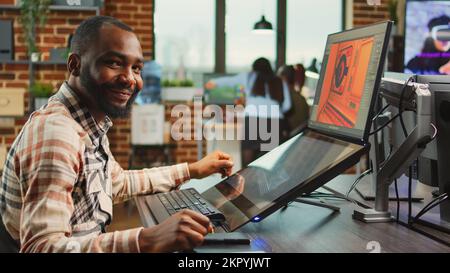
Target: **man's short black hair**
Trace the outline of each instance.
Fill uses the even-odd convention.
[[[449,17],[446,15],[442,15],[442,16],[434,18],[429,21],[428,26],[429,30],[431,31],[434,26],[441,25],[449,25],[450,21],[450,17]]]
[[[132,28],[115,18],[107,16],[95,16],[89,18],[85,20],[79,25],[74,34],[71,40],[71,47],[70,45],[71,52],[75,53],[81,56],[85,53],[90,45],[95,42],[99,35],[99,29],[105,24],[110,24],[118,27],[124,30],[131,32],[133,31]]]

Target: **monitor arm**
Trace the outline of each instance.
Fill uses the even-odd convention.
[[[415,106],[417,113],[417,125],[397,150],[392,153],[382,164],[374,166],[374,177],[376,182],[375,209],[362,209],[354,211],[353,218],[366,222],[383,222],[391,220],[391,215],[389,211],[389,187],[392,182],[401,176],[405,169],[413,163],[414,159],[418,157],[426,147],[427,143],[431,140],[435,132],[432,128],[431,123],[431,93],[427,86],[429,85],[413,83],[409,85],[414,91],[415,96],[412,96],[409,102],[402,103],[402,110],[404,105]],[[392,99],[390,102],[393,106],[399,107],[398,101],[394,104]],[[383,96],[383,91],[379,93]],[[402,84],[401,89],[405,88]]]

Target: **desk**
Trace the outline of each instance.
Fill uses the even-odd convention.
[[[347,200],[326,200],[331,204],[341,207],[340,213],[328,209],[299,203],[293,203],[286,209],[277,211],[259,223],[249,223],[238,230],[249,234],[252,239],[252,249],[259,249],[268,252],[358,252],[367,253],[368,243],[374,241],[380,244],[381,252],[450,252],[450,248],[425,236],[395,222],[385,223],[376,223],[368,224],[352,219],[354,204]],[[329,182],[327,186],[344,193],[355,179],[355,175],[342,175]],[[137,198],[136,202],[144,225],[149,222],[149,214],[143,212],[143,198]],[[187,184],[188,187],[193,186],[201,192],[208,186],[215,182],[196,181],[191,185]],[[352,197],[358,198],[355,192]]]

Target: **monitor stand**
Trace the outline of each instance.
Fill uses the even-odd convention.
[[[334,212],[338,212],[340,211],[340,207],[332,205],[322,201],[317,201],[309,200],[313,197],[308,197],[308,195],[307,195],[303,197],[299,197],[293,200],[293,201],[319,207],[327,208],[333,210]],[[321,188],[322,188],[329,192],[334,196],[338,198],[344,199],[353,203],[357,203],[358,205],[364,207],[364,208],[368,208],[370,207],[366,205],[345,195],[326,186],[322,186]]]
[[[368,201],[375,201],[375,189],[373,181],[371,178],[365,179],[363,178],[361,182],[355,187],[355,191],[363,200]],[[399,184],[398,183],[399,201],[409,201],[407,184],[405,183]],[[389,188],[389,201],[396,201],[397,199],[395,191],[395,187],[392,183]],[[424,200],[423,197],[413,193],[411,199],[412,202],[420,202]]]
[[[325,203],[325,202],[309,200],[309,198],[304,197],[300,197],[293,200],[293,201],[306,204],[315,206],[320,207],[327,208],[332,210],[335,212],[339,212],[341,208],[330,204]]]
[[[379,133],[371,135],[369,139],[371,146],[369,154],[369,163],[374,169],[379,170],[384,162],[391,156],[387,154],[386,155],[387,145],[390,142],[387,138],[384,131],[379,132]],[[374,201],[376,193],[376,174],[372,172],[371,174],[364,176],[354,189],[357,194],[365,201]],[[398,184],[399,197],[399,201],[409,201],[408,194],[408,188],[403,184]],[[384,124],[388,123],[390,119],[390,115],[381,115],[373,121],[374,130],[378,128],[379,124]],[[397,200],[394,183],[389,186],[389,201],[395,201]],[[419,202],[423,201],[424,197],[416,196],[413,192],[412,202]]]

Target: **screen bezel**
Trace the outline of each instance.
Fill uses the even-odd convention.
[[[372,118],[374,113],[372,109],[374,108],[377,98],[380,83],[384,68],[390,33],[392,26],[392,21],[384,21],[382,22],[339,32],[328,35],[326,45],[324,49],[323,60],[326,55],[326,50],[332,38],[348,35],[348,32],[364,29],[368,29],[360,38],[371,36],[371,34],[385,31],[385,35],[382,48],[380,55],[380,60],[376,75],[376,77],[369,107],[369,111],[365,125],[362,134],[356,135],[342,132],[341,127],[334,129],[330,128],[328,124],[321,125],[321,123],[309,120],[307,126],[325,134],[338,137],[355,142],[367,142]],[[321,69],[320,74],[319,82],[316,88],[315,96],[320,96],[326,69]],[[327,128],[323,127],[327,125]]]

